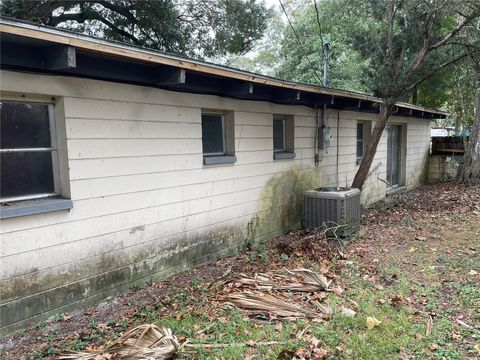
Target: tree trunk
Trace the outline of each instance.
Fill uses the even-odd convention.
[[[394,103],[394,101],[390,99],[385,99],[382,103],[381,108],[376,120],[375,125],[369,140],[367,144],[364,157],[362,160],[358,170],[353,181],[352,186],[353,188],[357,188],[361,190],[368,176],[379,142],[388,122]]]
[[[466,115],[465,104],[462,90],[461,85],[459,80],[457,78],[456,87],[455,85],[456,91],[456,95],[459,99],[460,100],[461,112],[461,118],[457,116],[455,120],[455,135],[459,135],[460,133],[461,128],[466,125]]]
[[[466,145],[463,163],[459,174],[458,181],[467,185],[480,184],[480,90],[477,91],[475,110],[475,115],[470,136],[469,141]]]
[[[417,105],[418,92],[418,88],[416,86],[413,91],[412,99],[412,103],[415,105]]]

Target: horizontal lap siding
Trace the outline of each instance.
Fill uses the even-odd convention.
[[[147,139],[108,139],[82,139],[81,140],[73,139],[67,140],[69,155],[69,159],[73,160],[78,159],[113,158],[168,155],[187,154],[198,154],[202,147],[201,138],[191,139],[173,139],[169,138]]]
[[[417,185],[425,179],[426,173],[425,174],[430,144],[430,140],[431,126],[430,121],[426,120],[415,119],[410,121],[407,127],[407,150],[406,173],[406,185],[411,188]]]
[[[312,110],[301,106],[286,106],[164,91],[160,90],[91,80],[18,74],[3,71],[2,90],[63,97],[69,163],[70,191],[74,206],[70,212],[57,212],[10,219],[1,221],[1,282],[8,293],[9,279],[17,279],[19,284],[26,284],[31,277],[41,279],[57,273],[51,281],[21,288],[29,296],[63,285],[65,281],[82,281],[118,267],[139,262],[135,255],[147,250],[158,249],[189,239],[199,242],[209,241],[217,230],[240,233],[245,238],[248,234],[248,222],[257,217],[262,218],[271,212],[271,206],[280,195],[274,193],[271,180],[281,181],[282,175],[294,170],[298,177],[313,175],[316,183],[335,186],[337,179],[337,163],[339,185],[350,185],[356,170],[356,112],[341,112],[337,133],[337,112],[329,110],[326,115],[326,125],[331,128],[333,139],[329,149],[322,153],[319,168],[314,167],[315,116]],[[236,164],[203,166],[201,116],[202,109],[234,110]],[[294,115],[295,124],[295,160],[273,160],[272,114]],[[425,123],[417,122],[409,134],[416,149],[424,149]],[[386,156],[386,139],[384,135],[374,162],[380,163],[379,174],[384,177]],[[422,158],[416,150],[411,152],[412,160],[407,163],[407,171],[414,171]],[[278,232],[273,223],[256,235],[272,236]],[[109,258],[121,259],[120,263],[102,264]],[[375,115],[365,114],[362,119],[373,120]],[[337,134],[339,141],[337,158]]]
[[[138,235],[132,236],[129,231],[138,227],[160,228],[169,236],[181,235],[227,221],[224,211],[228,211],[232,220],[254,216],[259,209],[259,201],[269,179],[274,175],[295,166],[302,168],[302,158],[313,156],[313,152],[301,149],[311,147],[312,138],[298,138],[298,158],[289,162],[273,162],[272,114],[235,112],[236,155],[238,160],[234,166],[205,168],[202,164],[201,135],[201,108],[185,108],[177,106],[70,97],[64,97],[72,198],[75,206],[70,213],[54,213],[14,219],[6,222],[2,229],[9,241],[2,245],[1,252],[5,261],[2,265],[2,277],[7,278],[68,264],[83,259],[117,251],[128,246],[126,239],[135,243],[140,239]],[[152,232],[145,242],[159,241],[164,237]],[[33,255],[37,266],[31,267],[25,260]],[[301,120],[309,125],[313,123],[312,118],[303,116]],[[52,258],[45,255],[53,252],[66,255]]]
[[[194,139],[198,138],[199,129],[201,128],[201,124],[197,122],[164,122],[133,120],[99,119],[68,118],[67,125],[67,139],[129,139],[133,138],[140,139],[163,139],[167,138],[178,139]]]

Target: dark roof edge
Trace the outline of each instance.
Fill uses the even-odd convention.
[[[351,91],[343,90],[279,79],[267,76],[186,57],[166,53],[119,42],[101,39],[63,29],[54,28],[47,26],[30,23],[10,18],[0,17],[0,32],[68,45],[84,50],[127,59],[173,66],[202,73],[245,81],[270,86],[327,95],[368,101],[374,103],[381,103],[383,99],[370,95]],[[420,111],[444,117],[450,115],[445,112],[401,102],[397,102],[396,106],[403,108]]]

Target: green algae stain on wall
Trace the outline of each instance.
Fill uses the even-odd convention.
[[[409,190],[414,188],[422,184],[426,184],[428,180],[428,175],[429,155],[430,149],[427,149],[424,154],[422,161],[416,167],[412,172],[406,179],[406,185]]]
[[[249,235],[249,241],[255,243],[262,240],[271,238],[279,234],[288,232],[299,227],[303,214],[303,200],[305,191],[320,186],[319,169],[306,169],[294,168],[273,176],[266,185],[261,197],[259,205],[259,209],[255,217],[251,222],[253,225]]]

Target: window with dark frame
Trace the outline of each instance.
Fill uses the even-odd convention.
[[[363,158],[364,154],[365,142],[365,133],[364,135],[365,129],[365,123],[359,122],[357,124],[356,151],[356,155],[357,159],[359,159]]]
[[[274,118],[273,121],[273,146],[274,152],[285,152],[286,149],[285,144],[285,118]]]
[[[0,195],[1,202],[42,198],[58,195],[58,159],[53,108],[52,104],[28,102],[0,101],[0,154],[1,158]]]
[[[225,139],[225,120],[223,114],[202,114],[202,136],[203,154],[206,156],[213,156],[224,155],[226,154]]]
[[[294,128],[294,117],[289,115],[273,115],[273,124],[272,128],[273,136],[273,160],[290,160],[295,158],[294,145],[295,141]]]

